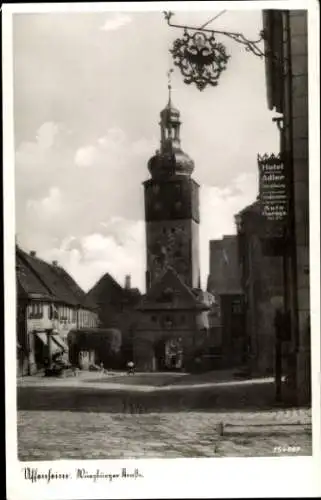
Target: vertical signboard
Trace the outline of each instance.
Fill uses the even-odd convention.
[[[266,222],[267,237],[278,237],[283,236],[288,214],[288,198],[287,179],[285,165],[281,155],[266,155],[258,155],[259,181],[259,197],[261,209],[261,215],[265,218]]]
[[[286,171],[283,159],[281,155],[267,154],[262,155],[258,155],[259,181],[259,197],[261,213],[265,220],[263,237],[265,250],[267,254],[271,253],[278,254],[282,253],[282,240],[284,236],[288,214],[288,192]],[[272,244],[273,249],[270,248]]]
[[[280,155],[277,156],[273,155],[258,155],[260,200],[261,204],[261,214],[269,221],[275,222],[277,224],[284,223],[286,219],[288,210],[287,204],[288,204],[286,175],[284,163]]]

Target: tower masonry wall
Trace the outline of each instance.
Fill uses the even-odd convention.
[[[150,284],[152,285],[164,272],[169,266],[174,269],[188,286],[193,287],[198,287],[199,257],[198,225],[194,221],[190,220],[173,220],[149,222],[146,223],[147,263],[147,269],[150,274]]]

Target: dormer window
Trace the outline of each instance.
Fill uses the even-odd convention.
[[[162,301],[167,302],[171,302],[173,298],[173,290],[170,288],[165,288],[162,294]]]

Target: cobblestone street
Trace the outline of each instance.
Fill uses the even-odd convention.
[[[135,458],[224,457],[311,455],[311,410],[307,408],[273,408],[274,386],[272,379],[254,379],[240,382],[232,379],[230,374],[223,372],[214,372],[196,376],[189,375],[179,376],[171,374],[138,375],[134,377],[117,375],[108,377],[92,373],[64,379],[50,379],[39,377],[20,379],[18,385],[18,435],[19,459],[24,460]]]
[[[113,414],[74,412],[57,412],[19,411],[18,416],[18,428],[19,460],[89,459],[132,458],[217,457],[276,456],[301,455],[311,455],[310,410],[278,410],[267,412],[236,412],[210,413],[192,412],[163,414]],[[225,425],[223,437],[219,432],[220,421]]]

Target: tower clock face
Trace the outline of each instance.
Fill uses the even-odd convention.
[[[146,187],[145,200],[146,220],[159,220],[186,219],[191,217],[191,198],[192,192],[189,181],[184,180],[176,183],[170,182],[154,183]]]

